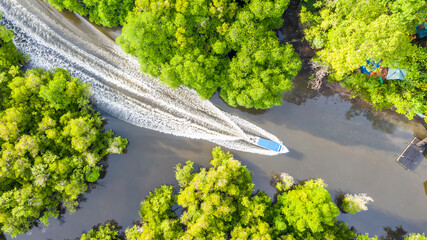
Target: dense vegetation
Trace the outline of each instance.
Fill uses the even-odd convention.
[[[275,202],[268,195],[261,191],[254,192],[254,185],[251,179],[251,173],[228,153],[224,153],[218,146],[212,152],[213,158],[210,163],[212,167],[208,169],[202,168],[194,172],[193,162],[187,161],[185,165],[177,164],[176,169],[176,178],[179,185],[179,190],[165,184],[151,193],[142,201],[140,210],[141,222],[126,231],[126,239],[131,240],[164,239],[279,239],[294,240],[354,239],[363,240],[373,240],[379,238],[366,235],[358,235],[343,222],[337,221],[339,209],[332,201],[331,196],[325,188],[326,184],[320,179],[308,180],[301,184],[295,184],[293,178],[285,173],[276,178],[277,197]],[[407,235],[406,240],[427,240],[421,235]],[[99,234],[104,237],[108,233],[113,233],[114,229],[106,231],[104,227]],[[115,240],[120,239],[115,233],[108,236]],[[360,204],[358,208],[367,208]],[[94,237],[93,240],[103,239]]]
[[[304,0],[300,15],[305,32],[305,38],[310,42],[312,47],[321,50],[317,52],[317,60],[330,67],[331,74],[328,79],[335,81],[341,81],[344,86],[350,89],[357,96],[361,96],[379,109],[390,108],[396,108],[397,112],[404,114],[410,119],[417,113],[427,113],[427,48],[420,46],[410,39],[416,30],[415,26],[422,23],[426,17],[427,5],[426,1],[412,0],[337,0],[333,1],[325,0]],[[359,67],[366,65],[367,59],[380,63],[382,67],[399,68],[406,70],[406,80],[389,80],[382,83],[378,76],[373,75],[370,77],[357,71]],[[375,69],[378,73],[381,69]]]
[[[152,0],[125,1],[113,0],[94,1],[90,0],[48,0],[50,4],[59,9],[65,8],[83,15],[88,15],[91,21],[107,26],[124,25],[123,34],[116,40],[126,52],[138,57],[141,64],[141,70],[155,76],[171,87],[185,86],[195,89],[202,98],[209,99],[219,88],[221,97],[230,105],[265,109],[281,103],[283,92],[292,88],[292,81],[302,64],[290,45],[280,44],[273,30],[282,27],[283,21],[281,17],[290,0],[249,1],[185,0],[162,1]],[[315,49],[319,49],[316,60],[330,67],[330,80],[339,81],[356,96],[360,96],[370,102],[378,109],[393,108],[411,118],[417,113],[427,113],[427,49],[416,44],[410,37],[415,31],[415,26],[423,21],[427,6],[426,1],[410,0],[348,0],[303,0],[301,18],[307,39]],[[382,67],[399,68],[407,71],[406,80],[390,80],[383,82],[378,75],[368,76],[357,71],[360,66],[366,65],[366,59],[381,62]]]
[[[232,0],[223,1],[213,0],[174,0],[168,1],[146,0],[136,1],[134,10],[129,14],[121,35],[116,41],[126,52],[138,57],[141,65],[141,70],[154,76],[159,76],[160,80],[171,87],[186,86],[196,90],[202,98],[208,99],[220,88],[220,95],[230,106],[241,106],[265,109],[281,103],[282,99],[282,92],[292,88],[292,80],[301,67],[301,61],[290,44],[284,45],[280,43],[273,29],[281,28],[283,21],[281,17],[290,0],[267,0],[238,1]]]
[[[12,41],[13,33],[1,26],[0,33],[0,144],[0,224],[1,230],[13,236],[25,233],[37,219],[47,226],[49,216],[58,217],[60,205],[73,212],[78,203],[76,198],[87,190],[87,183],[96,181],[100,175],[101,166],[97,163],[109,153],[121,153],[127,144],[127,140],[115,136],[113,131],[104,132],[100,115],[92,107],[89,102],[90,89],[88,85],[80,83],[78,79],[72,78],[66,70],[58,69],[50,72],[40,69],[34,69],[21,72],[20,66],[25,62],[25,58],[17,51]]]
[[[336,220],[339,213],[338,207],[333,203],[330,195],[326,189],[326,185],[321,179],[309,180],[301,185],[289,184],[289,178],[283,179],[287,182],[277,196],[277,202],[273,203],[271,198],[261,190],[254,193],[254,185],[251,179],[251,173],[228,153],[224,153],[218,146],[212,151],[213,158],[211,162],[212,167],[208,169],[202,168],[197,172],[193,172],[193,163],[189,161],[182,167],[179,163],[176,168],[176,177],[180,187],[179,192],[175,194],[172,186],[163,185],[148,196],[142,203],[140,214],[143,224],[127,230],[127,239],[131,240],[142,239],[335,239],[347,239],[355,237],[355,233],[349,229],[345,223]],[[175,213],[177,209],[176,204],[181,207],[182,212],[179,216]]]
[[[132,10],[135,0],[43,0],[49,2],[52,6],[60,10],[65,9],[75,12],[83,16],[88,16],[91,21],[97,24],[104,25],[102,26],[112,27],[120,25],[124,25],[126,16],[128,12]]]
[[[281,17],[290,0],[249,1],[185,0],[159,1],[155,0],[103,0],[99,1],[87,0],[47,0],[51,5],[59,9],[67,9],[85,16],[95,23],[110,27],[120,25],[124,25],[123,34],[116,40],[126,52],[138,57],[141,64],[141,70],[159,78],[171,87],[185,86],[195,89],[203,99],[208,99],[220,88],[220,95],[229,105],[265,109],[281,103],[283,92],[292,89],[292,80],[301,67],[301,62],[291,45],[281,45],[273,29],[281,28],[283,21]]]
[[[92,228],[87,234],[83,234],[80,238],[76,238],[76,240],[111,240],[134,239],[142,239],[137,237],[138,233],[135,233],[134,230],[128,230],[128,238],[126,238],[124,233],[117,229],[122,228],[115,225],[110,224],[112,223],[107,223],[103,225],[98,224]],[[398,227],[394,230],[388,227],[384,227],[385,232],[386,230],[386,235],[380,236],[381,237],[376,236],[370,237],[368,233],[364,234],[357,235],[356,240],[427,240],[424,234],[408,234],[402,227]],[[332,238],[335,236],[331,236],[331,238],[325,238],[330,239],[344,240],[346,239]],[[143,231],[142,227],[133,227],[138,229],[138,231]],[[243,240],[248,239],[258,239],[256,238],[238,238]],[[288,238],[283,238],[289,240],[296,239],[288,236]],[[168,238],[158,238],[161,239],[170,239]]]
[[[123,233],[118,231],[121,229],[115,222],[107,222],[103,225],[99,224],[95,226],[86,234],[82,234],[82,236],[78,239],[81,240],[117,240],[122,239],[124,238]]]

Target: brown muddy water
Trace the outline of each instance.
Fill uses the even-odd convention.
[[[424,158],[415,170],[407,171],[394,161],[397,156],[414,136],[427,137],[427,132],[420,123],[392,113],[372,111],[356,101],[351,101],[329,91],[317,92],[307,89],[307,81],[311,73],[302,70],[295,80],[296,86],[294,90],[285,94],[283,105],[266,111],[252,111],[230,108],[216,95],[210,100],[219,108],[231,114],[236,115],[276,135],[290,149],[289,153],[272,157],[237,151],[229,151],[252,172],[255,188],[264,191],[273,196],[276,190],[269,184],[274,173],[286,172],[300,180],[311,178],[323,178],[328,185],[328,190],[334,195],[340,192],[351,193],[366,193],[376,201],[368,205],[369,210],[355,215],[342,213],[339,218],[355,228],[359,233],[384,234],[383,226],[393,227],[401,225],[408,232],[427,232],[427,198],[423,183],[427,180],[427,162]],[[191,160],[198,166],[208,167],[211,150],[215,145],[206,141],[173,136],[137,127],[103,113],[108,122],[106,128],[115,130],[117,134],[128,139],[130,143],[126,154],[109,156],[106,175],[91,192],[85,194],[78,211],[72,214],[64,213],[59,220],[51,219],[51,226],[35,228],[16,239],[73,239],[90,230],[92,226],[113,219],[125,228],[131,226],[133,222],[139,219],[138,212],[139,204],[148,193],[163,184],[176,185],[173,168],[176,163]],[[72,14],[64,11],[64,17],[74,19],[76,26],[83,28],[92,27]],[[114,38],[120,33],[116,28],[110,36]],[[47,11],[56,11],[46,6]]]

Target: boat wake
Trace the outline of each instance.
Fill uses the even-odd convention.
[[[261,137],[280,142],[278,138],[262,129],[240,118],[222,111],[216,107],[209,101],[201,100],[195,91],[182,87],[175,89],[171,89],[161,83],[155,78],[140,72],[137,59],[126,54],[112,40],[81,18],[79,23],[73,22],[48,6],[44,2],[32,0],[0,0],[0,10],[3,14],[0,24],[4,25],[15,32],[15,37],[14,41],[18,49],[31,58],[28,67],[49,69],[62,68],[69,70],[73,76],[79,78],[84,82],[89,82],[93,91],[92,98],[97,107],[122,120],[138,126],[170,134],[197,139],[204,139],[231,149],[267,155],[274,155],[279,153],[261,148],[250,140],[254,137]],[[85,24],[86,29],[82,30],[79,25]]]

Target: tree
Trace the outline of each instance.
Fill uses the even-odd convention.
[[[119,231],[122,228],[118,226],[116,222],[112,221],[107,221],[104,225],[99,224],[95,226],[86,234],[85,233],[79,238],[77,239],[82,240],[117,240],[124,239],[122,235]]]
[[[78,204],[77,197],[87,191],[87,182],[96,182],[103,167],[98,162],[109,153],[122,153],[127,144],[127,140],[116,136],[112,130],[105,132],[102,127],[103,123],[99,113],[94,110],[89,101],[90,91],[89,86],[70,76],[68,72],[62,69],[57,69],[50,72],[40,69],[32,69],[22,73],[19,67],[26,60],[16,49],[11,39],[14,34],[0,26],[0,48],[1,54],[0,69],[1,83],[0,130],[0,229],[14,237],[27,231],[35,221],[40,221],[47,226],[49,216],[58,217],[60,205],[73,212]]]
[[[220,95],[230,106],[240,106],[265,109],[281,103],[282,92],[292,89],[292,80],[301,67],[301,62],[291,45],[282,45],[272,30],[281,27],[283,22],[281,17],[289,2],[276,0],[263,1],[207,0],[174,0],[170,1],[142,0],[136,1],[134,10],[128,16],[127,21],[117,42],[126,52],[138,57],[140,62],[142,71],[158,77],[169,86],[174,88],[182,85],[196,90],[202,98],[208,99],[220,88]]]
[[[160,188],[155,190],[155,193],[150,193],[148,197],[141,204],[142,206],[139,212],[140,216],[144,219],[142,229],[145,229],[134,239],[176,239],[183,233],[179,220],[171,208],[176,202],[176,197],[173,193],[172,187],[164,185]],[[138,232],[139,227],[135,226],[132,230]],[[134,238],[128,237],[129,240]]]
[[[290,189],[294,186],[295,182],[293,177],[286,173],[281,173],[279,178],[277,182],[276,183],[276,188],[281,192],[282,192],[286,191]]]
[[[317,59],[330,67],[331,74],[328,78],[333,81],[342,81],[342,85],[353,91],[354,96],[361,96],[378,109],[391,108],[396,108],[397,112],[404,114],[410,119],[417,113],[427,113],[426,100],[427,79],[425,74],[427,67],[427,49],[416,44],[410,37],[415,31],[415,26],[424,22],[427,5],[426,1],[408,0],[368,0],[364,1],[354,0],[339,0],[335,1],[323,0],[304,0],[300,15],[305,32],[305,37],[311,44],[313,48],[320,49],[317,53]],[[406,80],[389,80],[382,83],[378,76],[368,76],[356,71],[360,67],[366,65],[367,60],[380,62],[382,67],[399,68],[406,70]],[[379,73],[380,69],[370,69]]]
[[[14,33],[10,30],[6,29],[3,25],[0,25],[0,96],[9,94],[9,90],[6,86],[10,79],[19,73],[20,65],[25,63],[27,61],[22,54],[18,51],[13,43]],[[3,110],[3,106],[7,103],[3,102],[7,99],[1,98],[0,106],[0,110]],[[0,18],[3,16],[0,12]]]
[[[47,0],[49,4],[56,8],[60,10],[65,9],[75,12],[83,16],[88,16],[90,21],[108,27],[112,27],[125,24],[125,20],[127,15],[129,11],[131,11],[134,5],[134,0]]]
[[[12,31],[5,28],[5,26],[1,25],[0,28],[0,71],[3,73],[8,74],[10,67],[15,66],[19,66],[25,62],[25,59],[22,54],[18,51],[17,51],[15,46],[12,41],[14,37],[14,35]],[[0,12],[0,17],[2,17],[2,15]]]
[[[364,233],[366,234],[361,235],[363,234],[358,235],[356,239],[357,240],[378,240],[378,237],[377,236],[371,237],[370,237],[368,233]]]
[[[338,239],[348,239],[354,237],[354,233],[348,229],[347,225],[336,220],[339,214],[339,208],[333,203],[329,192],[325,189],[326,185],[320,178],[316,180],[310,180],[301,185],[297,186],[292,190],[278,195],[277,202],[274,207],[274,227],[277,231],[279,236],[284,236],[291,235],[297,239],[326,239],[334,237]]]

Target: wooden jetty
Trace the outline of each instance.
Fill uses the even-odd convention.
[[[411,141],[398,157],[396,158],[396,162],[397,162],[406,169],[409,170],[413,170],[419,163],[422,159],[423,157],[423,153],[427,145],[422,143],[425,141],[422,141],[416,137],[414,137]]]

